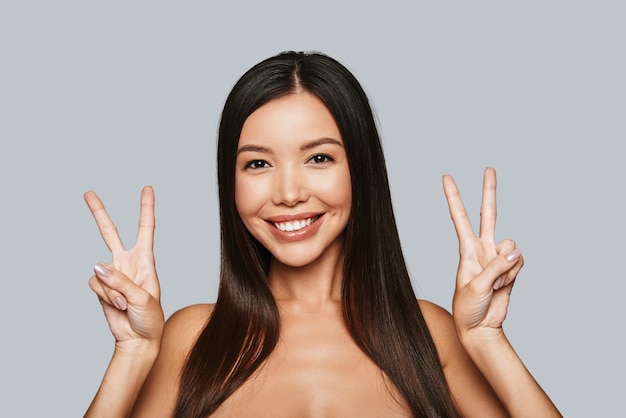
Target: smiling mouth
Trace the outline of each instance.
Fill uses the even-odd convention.
[[[320,215],[315,216],[315,217],[298,220],[286,222],[273,222],[273,225],[279,230],[283,232],[290,232],[297,231],[309,226],[313,223],[319,219]]]

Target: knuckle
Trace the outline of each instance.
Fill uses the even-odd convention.
[[[138,303],[143,306],[145,306],[149,304],[151,300],[151,296],[148,292],[142,291],[144,292],[137,292],[136,298],[135,298]]]
[[[482,290],[481,289],[478,283],[480,281],[476,280],[472,280],[465,286],[465,290],[470,294],[475,294],[480,292]]]
[[[507,247],[507,248],[509,247],[513,249],[516,248],[516,244],[515,241],[509,238],[508,238],[501,241],[501,245]]]
[[[482,208],[480,211],[480,216],[483,217],[494,217],[497,215],[497,211],[496,208],[492,207],[485,207],[487,208]]]
[[[493,260],[493,267],[498,276],[501,275],[510,269],[510,267],[508,263],[504,257],[498,257]]]

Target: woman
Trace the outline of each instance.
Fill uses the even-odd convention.
[[[416,300],[406,268],[395,223],[381,145],[368,100],[357,80],[344,66],[326,55],[289,52],[264,60],[245,73],[232,89],[224,108],[219,130],[218,161],[222,251],[219,294],[215,305],[192,305],[173,314],[164,326],[152,248],[154,224],[154,194],[149,186],[142,191],[139,233],[135,247],[126,251],[99,198],[91,191],[84,197],[113,256],[112,263],[97,265],[89,284],[99,297],[116,341],[114,356],[86,416],[274,417],[534,416],[560,416],[553,404],[532,378],[504,336],[502,327],[513,283],[524,262],[521,253],[510,239],[495,245],[495,171],[485,170],[480,236],[474,236],[453,179],[444,175],[443,185],[460,244],[461,255],[452,315],[432,303]]]

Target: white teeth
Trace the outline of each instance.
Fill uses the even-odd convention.
[[[274,223],[275,227],[281,231],[286,232],[298,231],[299,230],[310,225],[318,217],[305,219],[298,221],[288,222]]]

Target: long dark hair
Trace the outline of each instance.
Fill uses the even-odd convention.
[[[286,95],[305,91],[317,96],[333,115],[343,140],[349,164],[352,188],[352,209],[345,233],[342,302],[344,319],[354,341],[384,372],[402,395],[414,416],[456,416],[436,349],[416,300],[404,259],[393,213],[383,152],[370,103],[360,84],[346,67],[328,56],[318,53],[286,52],[260,62],[245,73],[234,86],[225,103],[220,124],[217,155],[221,226],[221,265],[218,297],[211,317],[190,353],[182,375],[175,417],[204,417],[212,413],[258,369],[276,347],[280,329],[278,309],[267,282],[270,254],[245,228],[237,212],[234,196],[236,151],[242,126],[249,115],[267,102]]]

